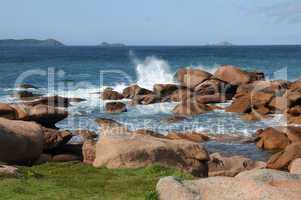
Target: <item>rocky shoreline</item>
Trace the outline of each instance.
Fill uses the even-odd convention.
[[[177,84],[155,84],[152,91],[136,85],[132,85],[124,89],[122,93],[115,91],[111,88],[106,88],[100,95],[103,100],[111,100],[105,104],[106,113],[115,114],[128,111],[126,106],[145,105],[163,102],[179,102],[172,111],[173,115],[166,119],[167,123],[180,122],[186,118],[204,114],[219,109],[224,109],[215,104],[232,100],[231,105],[225,108],[225,112],[231,112],[238,113],[243,120],[263,120],[271,118],[276,114],[282,114],[287,120],[287,126],[271,127],[258,130],[254,136],[249,138],[240,138],[228,136],[213,136],[205,133],[191,132],[176,133],[172,132],[165,135],[147,129],[135,130],[130,130],[126,125],[111,119],[100,118],[95,121],[100,127],[100,135],[88,130],[79,130],[71,131],[58,129],[54,124],[68,117],[67,107],[72,106],[69,102],[79,102],[85,99],[54,96],[50,97],[41,97],[32,93],[21,92],[16,96],[24,102],[10,104],[0,103],[0,176],[17,174],[15,166],[22,165],[38,165],[48,162],[61,162],[78,161],[95,167],[120,168],[139,168],[157,164],[167,167],[173,167],[187,172],[201,179],[190,181],[180,181],[173,178],[162,178],[157,185],[157,190],[160,199],[240,199],[299,199],[301,195],[301,190],[295,189],[301,186],[301,127],[295,126],[301,123],[301,81],[290,82],[282,80],[266,81],[263,72],[247,72],[233,66],[226,65],[221,67],[213,74],[197,69],[182,68],[176,74]],[[236,142],[242,144],[255,143],[258,149],[271,152],[272,156],[265,162],[252,160],[239,155],[227,157],[222,153],[208,152],[202,143],[207,141]],[[81,136],[82,142],[76,143],[70,142],[74,136]],[[119,102],[123,99],[130,99],[129,105]],[[24,89],[35,86],[24,84]]]

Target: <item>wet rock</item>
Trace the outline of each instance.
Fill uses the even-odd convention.
[[[5,165],[0,164],[0,178],[13,178],[11,177],[15,178],[18,177],[18,169],[16,167]]]
[[[19,85],[18,84],[18,88],[25,89],[37,89],[39,88],[31,84],[24,83]]]
[[[43,143],[44,139],[43,136],[43,132],[41,128],[38,124],[31,122],[27,122],[14,120],[10,120],[2,118],[0,118],[0,161],[10,164],[29,164],[38,159],[42,152],[43,148]]]
[[[39,104],[47,105],[53,107],[62,107],[62,108],[71,106],[71,104],[69,103],[75,102],[79,102],[86,101],[86,99],[80,98],[70,98],[58,96],[49,96],[45,97],[42,97],[39,99],[33,101],[25,102],[23,103],[28,106],[32,106],[41,105]]]
[[[172,94],[174,92],[180,88],[178,85],[172,84],[155,84],[153,88],[153,90],[156,96],[160,97],[161,98],[165,97]]]
[[[106,112],[108,113],[112,113],[112,114],[116,113],[120,113],[128,111],[127,110],[127,109],[125,104],[121,102],[108,102],[110,103],[106,103],[105,108]]]
[[[190,132],[186,133],[169,133],[166,137],[167,139],[176,140],[186,140],[188,141],[200,143],[203,142],[210,140],[210,138],[208,136],[201,133],[193,132]]]
[[[138,104],[147,105],[161,102],[160,96],[159,98],[157,95],[153,94],[147,94],[149,95],[144,95],[136,96],[134,97],[131,103],[131,105],[136,105]]]
[[[164,139],[143,135],[137,136],[107,137],[101,138],[96,145],[96,158],[92,166],[98,167],[105,166],[109,168],[138,168],[147,166],[156,163],[165,166],[178,168],[191,173],[196,176],[202,177],[207,176],[207,162],[209,158],[206,150],[199,144],[182,140],[172,140]]]
[[[124,97],[125,98],[131,98],[131,99],[138,95],[143,95],[152,94],[152,91],[148,90],[144,88],[142,88],[136,84],[125,88],[122,93],[122,94]]]
[[[284,172],[274,170],[260,169],[253,170],[247,171],[241,173],[235,177],[212,177],[203,179],[184,181],[178,179],[174,177],[165,177],[160,179],[157,185],[156,189],[159,195],[159,200],[238,200],[299,200],[301,193],[300,187],[301,185],[301,177]]]
[[[280,130],[278,130],[274,128],[267,128],[265,129],[261,129],[256,132],[257,137],[256,140],[258,141],[256,145],[259,148],[267,150],[274,150],[285,149],[289,144],[289,140],[286,134]]]
[[[277,169],[279,170],[283,169],[287,169],[290,163],[294,160],[298,158],[301,158],[301,143],[294,143],[289,145],[284,149],[284,150],[273,155],[272,155],[267,164],[267,168],[273,169]]]
[[[266,163],[258,161],[254,161],[250,159],[240,156],[224,157],[220,154],[219,153],[215,153],[210,155],[210,160],[208,163],[209,172],[209,176],[224,176],[233,177],[240,173],[241,172],[254,169],[261,169],[266,167]]]
[[[59,148],[68,143],[73,136],[71,132],[67,131],[60,131],[55,129],[45,128],[43,127],[44,142],[44,146],[43,149],[47,151],[50,151]]]
[[[2,117],[8,119],[16,119],[17,117],[17,113],[15,109],[8,104],[2,103],[0,103],[0,117]]]
[[[174,114],[184,116],[193,116],[203,114],[212,110],[209,106],[205,105],[206,104],[199,103],[195,100],[189,99],[189,100],[182,102],[175,107],[172,111]]]
[[[114,90],[110,88],[106,88],[101,94],[101,98],[104,100],[120,100],[124,98],[124,96],[116,91],[114,91]]]
[[[82,151],[83,153],[83,162],[86,164],[92,165],[96,157],[96,141],[92,140],[86,140],[83,145]]]
[[[214,74],[215,77],[228,83],[232,85],[237,85],[246,84],[252,81],[251,75],[237,67],[229,65],[225,65],[218,68],[218,69]]]
[[[185,87],[193,89],[194,88],[201,83],[209,79],[209,78],[213,75],[205,71],[198,69],[183,68],[179,70],[178,70],[176,74],[177,79],[180,84]]]
[[[165,119],[163,119],[164,122],[171,123],[175,123],[183,121],[187,119],[187,117],[181,116],[173,115]]]
[[[34,92],[23,90],[25,91],[15,91],[13,94],[14,97],[21,100],[32,100],[37,99],[43,95],[37,94],[32,93]]]

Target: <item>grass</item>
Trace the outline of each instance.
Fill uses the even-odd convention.
[[[14,200],[66,200],[70,199],[75,200],[136,200],[140,199],[153,200],[157,199],[157,195],[155,191],[156,184],[161,177],[168,176],[175,176],[184,179],[193,179],[191,175],[174,169],[157,166],[156,165],[138,169],[117,169],[97,168],[79,163],[50,163],[32,167],[20,167],[20,178],[16,179],[0,179],[0,195],[1,199]]]

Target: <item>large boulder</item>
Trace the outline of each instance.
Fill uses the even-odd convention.
[[[104,100],[120,100],[124,98],[124,96],[118,92],[113,90],[112,88],[106,88],[101,94],[101,98]]]
[[[288,173],[279,171],[263,169],[254,169],[256,170],[246,171],[239,174],[235,177],[213,177],[195,180],[185,181],[172,177],[161,178],[157,185],[157,190],[160,200],[238,200],[299,200],[301,195],[301,176],[291,175]]]
[[[59,108],[51,107],[46,105],[40,104],[29,108],[27,115],[26,115],[22,118],[20,118],[20,120],[29,121],[34,121],[40,124],[45,127],[50,128],[55,128],[55,124],[60,121],[64,119],[68,116],[68,112],[63,109]]]
[[[301,143],[293,143],[289,145],[284,149],[284,150],[273,155],[269,160],[267,164],[267,167],[273,169],[287,169],[290,163],[294,160],[298,158],[301,158]]]
[[[246,84],[252,81],[252,79],[251,75],[247,72],[244,71],[237,67],[229,65],[224,65],[217,69],[217,70],[214,74],[215,77],[228,83],[232,85],[237,85]]]
[[[205,71],[199,69],[195,69],[183,68],[179,70],[178,70],[176,74],[177,79],[181,85],[192,89],[194,88],[201,83],[209,79],[209,78],[213,75]]]
[[[131,98],[131,99],[138,95],[145,95],[150,94],[153,92],[147,89],[143,88],[142,88],[136,84],[133,85],[129,86],[124,89],[122,93],[123,97],[126,98]]]
[[[43,135],[43,131],[41,127],[37,124],[33,122],[27,122],[21,121],[11,120],[0,118],[0,161],[10,164],[29,164],[38,159],[41,154],[43,150],[44,139]]]
[[[256,132],[257,137],[256,140],[258,141],[256,145],[259,148],[267,150],[278,150],[285,149],[290,142],[289,139],[285,133],[278,129],[274,128],[268,128],[264,129],[261,129]]]
[[[124,103],[120,102],[108,102],[110,103],[106,103],[105,107],[105,111],[108,113],[114,114],[115,113],[119,113],[126,112],[127,110],[126,105]]]
[[[196,176],[203,177],[207,176],[208,172],[207,166],[207,162],[209,158],[206,150],[199,144],[182,140],[173,140],[163,139],[145,135],[134,135],[130,136],[101,137],[96,145],[96,158],[93,164],[96,167],[105,166],[109,168],[139,168],[154,164],[159,164],[165,166],[178,168],[189,172]]]
[[[203,114],[208,112],[212,110],[212,108],[211,108],[205,104],[201,103],[200,104],[197,100],[191,99],[186,100],[188,101],[184,101],[177,105],[172,111],[173,113],[177,115],[192,116]]]
[[[224,157],[220,154],[219,153],[215,153],[210,155],[210,160],[208,163],[209,172],[209,176],[224,176],[233,177],[240,173],[241,172],[254,169],[259,169],[264,168],[266,167],[266,163],[259,161],[254,161],[250,159],[240,156]]]
[[[224,100],[228,100],[232,99],[236,92],[237,88],[237,86],[232,85],[227,83],[227,82],[214,78],[212,78],[205,81],[194,88],[194,92],[195,91],[197,95],[208,96],[208,95],[211,96],[213,95],[218,96],[222,99]]]
[[[8,104],[2,103],[0,103],[0,117],[6,118],[9,119],[16,119],[17,117],[17,113],[15,109]]]

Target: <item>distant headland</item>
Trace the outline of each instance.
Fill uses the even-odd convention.
[[[52,39],[41,40],[33,39],[22,39],[18,40],[14,39],[3,39],[5,40],[0,40],[0,47],[54,47],[65,46],[64,44],[56,40]]]

